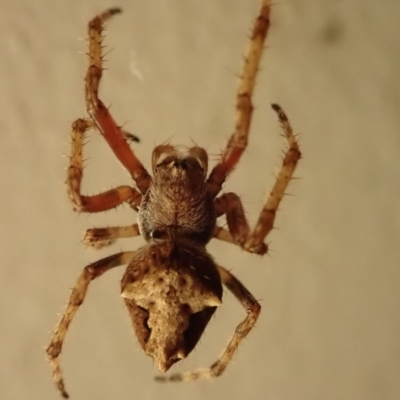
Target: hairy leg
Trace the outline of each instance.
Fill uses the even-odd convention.
[[[218,270],[223,284],[230,290],[245,309],[247,313],[247,317],[237,327],[233,336],[224,351],[219,358],[210,368],[200,369],[190,372],[174,374],[167,377],[160,376],[155,379],[163,382],[168,381],[190,381],[198,379],[210,379],[219,376],[223,373],[241,342],[248,334],[254,326],[258,318],[261,308],[259,304],[249,291],[245,288],[243,284],[229,272],[224,268],[218,265]]]
[[[81,194],[81,184],[83,173],[83,159],[82,154],[85,136],[86,131],[94,126],[91,121],[83,119],[78,119],[72,124],[70,165],[67,174],[67,188],[69,196],[74,206],[74,210],[84,212],[99,212],[112,209],[126,201],[134,208],[139,206],[141,199],[141,195],[134,189],[129,186],[121,186],[93,196],[86,196]]]
[[[270,24],[270,0],[263,0],[259,15],[255,22],[250,39],[249,47],[245,56],[245,61],[237,92],[236,107],[236,123],[235,130],[230,138],[226,147],[222,154],[219,162],[213,169],[207,181],[209,193],[214,197],[219,193],[225,180],[235,167],[239,161],[242,154],[247,146],[249,132],[253,110],[252,98],[255,84],[256,77],[259,67],[260,61],[263,51],[265,39],[267,35]]]
[[[297,165],[301,157],[301,153],[295,136],[290,125],[288,118],[279,105],[273,103],[272,107],[277,112],[279,120],[283,129],[285,137],[288,143],[289,147],[284,156],[281,168],[277,177],[274,185],[260,214],[254,230],[247,240],[244,246],[245,250],[252,252],[256,249],[258,249],[272,229],[275,221],[276,213],[282,200],[288,185],[292,178]]]
[[[104,228],[98,228],[88,229],[85,234],[83,240],[84,244],[93,248],[98,249],[104,247],[113,243],[116,239],[123,238],[127,238],[139,236],[140,232],[138,224],[134,224],[129,226],[108,227]]]
[[[110,146],[116,156],[122,164],[130,173],[142,194],[146,192],[151,181],[151,177],[142,164],[137,158],[128,144],[126,140],[126,134],[116,123],[108,110],[98,96],[99,85],[102,76],[103,66],[102,44],[103,38],[102,33],[104,24],[110,17],[121,12],[119,8],[111,8],[93,19],[89,24],[89,66],[86,77],[86,102],[88,112],[97,127]]]
[[[217,216],[226,215],[229,231],[223,228],[217,226],[214,231],[214,237],[224,241],[237,244],[247,251],[262,255],[267,252],[267,245],[263,242],[273,228],[277,210],[287,187],[293,176],[294,171],[301,156],[298,144],[292,130],[286,115],[278,105],[274,104],[272,107],[278,113],[278,117],[289,145],[289,148],[285,154],[282,166],[272,190],[260,214],[255,228],[251,234],[250,232],[243,206],[239,197],[233,193],[227,193],[215,199],[214,203]]]
[[[222,195],[214,200],[214,206],[216,211],[217,217],[221,216],[225,214],[227,220],[228,230],[218,226],[215,227],[213,237],[228,242],[233,243],[253,253],[256,253],[262,255],[267,252],[267,245],[261,241],[256,248],[255,246],[250,250],[245,247],[247,241],[250,236],[250,229],[240,197],[236,194],[231,192]]]
[[[91,281],[97,278],[107,271],[118,266],[129,263],[133,257],[135,252],[123,252],[105,258],[89,265],[85,267],[72,290],[67,306],[58,324],[55,329],[50,343],[46,350],[49,358],[50,364],[53,370],[53,378],[57,386],[63,397],[68,398],[68,394],[66,391],[58,359],[61,353],[64,340],[70,324],[79,308],[85,299],[88,287]]]
[[[231,192],[230,193],[226,193],[214,200],[214,206],[216,211],[217,217],[219,217],[225,214],[226,216],[229,231],[227,231],[222,228],[217,226],[214,230],[213,237],[223,240],[234,243],[242,247],[243,247],[250,234],[250,229],[240,197],[236,194]],[[265,250],[262,254],[266,253],[266,248]],[[264,249],[260,249],[261,252]]]

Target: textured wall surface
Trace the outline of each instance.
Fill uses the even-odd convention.
[[[256,328],[243,343],[224,376],[213,382],[162,385],[152,381],[157,369],[138,347],[118,291],[122,268],[109,272],[94,283],[67,336],[62,362],[67,387],[73,399],[182,399],[367,400],[400,398],[400,264],[399,236],[400,230],[400,133],[399,26],[400,4],[397,0],[377,1],[280,0],[273,9],[272,24],[255,95],[256,110],[248,150],[224,189],[240,194],[253,224],[274,178],[283,144],[271,102],[282,104],[300,137],[304,158],[292,183],[277,218],[277,227],[268,238],[272,253],[264,258],[249,255],[228,244],[211,242],[209,249],[219,263],[232,270],[260,300],[263,310]],[[148,168],[152,147],[172,137],[172,143],[191,144],[191,138],[208,150],[214,160],[232,131],[235,89],[249,29],[258,9],[258,0],[120,0],[118,4],[103,0],[73,1],[16,0],[3,3],[0,19],[0,107],[0,246],[0,399],[58,399],[43,350],[79,272],[88,263],[123,249],[135,249],[143,242],[140,238],[123,241],[97,253],[80,244],[82,232],[88,227],[132,223],[136,217],[127,207],[99,215],[77,215],[72,212],[64,186],[70,125],[74,119],[85,116],[83,80],[86,71],[85,40],[87,20],[109,6],[121,6],[125,13],[110,22],[105,44],[112,50],[100,94],[121,124],[141,137],[143,143],[134,146],[136,153]],[[186,370],[213,363],[245,312],[229,293],[194,353],[172,371]],[[84,181],[85,192],[92,193],[131,181],[97,133],[84,150],[89,160]]]

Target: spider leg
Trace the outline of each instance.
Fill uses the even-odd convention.
[[[235,193],[226,193],[221,196],[216,198],[214,201],[214,206],[217,217],[219,217],[225,214],[228,225],[228,230],[216,225],[214,229],[213,237],[222,241],[235,244],[245,249],[245,245],[250,235],[250,230],[242,203],[239,196]],[[256,253],[262,255],[266,253],[268,249],[267,245],[261,241],[257,247],[252,248],[252,253]]]
[[[210,368],[200,369],[194,371],[170,375],[169,377],[157,376],[156,380],[164,382],[169,381],[190,381],[200,379],[210,379],[218,376],[222,374],[231,360],[240,343],[248,334],[254,326],[258,318],[261,309],[260,305],[252,295],[237,278],[224,268],[218,265],[218,270],[223,284],[230,290],[245,309],[247,313],[246,317],[237,327],[233,336],[224,351],[219,358]]]
[[[140,235],[140,232],[138,224],[132,224],[134,225],[101,228],[95,228],[86,230],[83,240],[84,244],[91,247],[98,249],[104,247],[113,243],[116,239],[123,238],[135,237]]]
[[[85,136],[86,131],[93,126],[93,121],[82,119],[78,119],[73,123],[71,136],[72,142],[70,161],[70,165],[67,174],[67,189],[70,198],[76,211],[89,212],[98,212],[111,209],[125,202],[129,203],[133,208],[138,207],[141,201],[141,194],[129,186],[121,186],[93,196],[85,196],[81,194],[81,184],[83,173],[83,161],[82,154]]]
[[[272,108],[277,112],[279,120],[283,129],[285,137],[288,143],[289,147],[284,156],[281,168],[277,177],[274,185],[260,214],[257,222],[255,228],[243,246],[245,250],[252,252],[260,246],[273,228],[277,210],[281,202],[289,183],[292,178],[297,165],[301,157],[301,153],[295,136],[289,122],[288,118],[279,105],[273,103]]]
[[[207,181],[208,189],[213,198],[220,192],[222,185],[239,161],[242,154],[247,146],[249,132],[253,110],[252,98],[257,74],[263,50],[265,38],[266,38],[270,24],[270,0],[263,0],[259,15],[255,22],[250,39],[249,47],[245,56],[245,60],[242,74],[240,78],[236,101],[236,119],[235,130],[230,138],[226,147],[222,154],[218,163],[213,169]]]
[[[223,228],[218,226],[214,229],[213,237],[228,242],[233,243],[238,245],[248,252],[255,253],[262,255],[266,253],[268,249],[264,241],[266,237],[272,229],[275,221],[276,212],[288,186],[301,155],[298,144],[286,115],[278,105],[274,104],[271,107],[278,113],[278,117],[289,145],[289,148],[285,154],[282,166],[277,178],[274,186],[259,216],[255,229],[250,233],[243,206],[239,197],[234,193],[227,193],[214,200],[214,206],[218,217],[226,213],[227,222],[229,230]]]
[[[252,253],[263,255],[267,252],[268,248],[266,244],[262,240],[250,248],[245,247],[250,235],[250,230],[243,206],[240,197],[234,193],[226,193],[214,200],[214,206],[218,217],[224,214],[226,215],[227,222],[229,231],[217,225],[214,230],[213,237],[239,246]]]
[[[239,242],[237,238],[236,240],[232,235],[229,230],[219,226],[215,226],[213,234],[213,238],[232,244],[236,245],[247,251],[251,253],[255,253],[261,255],[265,255],[268,251],[268,246],[264,242],[260,242],[257,246],[253,246],[252,248],[248,249],[244,247],[244,243]]]
[[[115,254],[100,260],[85,267],[72,290],[67,306],[58,324],[55,329],[50,343],[46,350],[47,352],[50,364],[53,370],[53,378],[59,390],[64,398],[68,398],[68,394],[66,391],[58,359],[61,353],[64,340],[69,327],[78,309],[84,301],[88,287],[91,281],[97,278],[107,271],[113,268],[130,262],[135,252],[128,251]]]
[[[104,24],[110,17],[122,11],[117,8],[112,8],[95,17],[89,24],[89,66],[85,80],[86,84],[85,87],[87,111],[116,156],[122,164],[129,172],[136,183],[141,193],[145,193],[149,186],[151,180],[150,176],[142,164],[137,158],[127,142],[126,138],[126,134],[116,123],[108,110],[98,96],[98,91],[103,69],[102,43],[103,39],[102,33]]]
[[[222,241],[233,244],[237,244],[229,231],[229,230],[219,226],[215,226],[213,234],[213,238],[215,238]]]
[[[218,239],[237,244],[242,247],[244,247],[247,240],[250,235],[250,229],[240,197],[236,194],[231,192],[222,195],[214,200],[214,206],[218,217],[225,213],[229,230],[228,232],[222,228],[217,226],[214,230],[213,236]],[[259,248],[255,248],[251,251],[261,255],[267,253],[267,247],[262,241],[258,247]]]

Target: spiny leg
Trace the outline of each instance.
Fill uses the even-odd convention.
[[[243,247],[246,251],[254,252],[258,249],[272,229],[275,221],[276,213],[284,195],[288,185],[293,176],[295,170],[301,155],[297,140],[290,125],[288,118],[280,106],[273,103],[272,108],[277,112],[279,120],[283,129],[285,137],[289,145],[289,147],[283,159],[282,165],[272,190],[260,214],[254,230],[247,240]]]
[[[103,39],[102,33],[104,24],[110,17],[121,12],[120,8],[111,8],[93,19],[89,24],[89,66],[86,77],[86,83],[85,87],[87,110],[97,127],[110,146],[116,156],[122,164],[130,173],[132,177],[135,181],[141,193],[145,193],[149,186],[151,180],[150,176],[142,164],[137,158],[127,142],[125,133],[116,123],[108,110],[98,96],[98,91],[103,69],[102,43]]]
[[[207,181],[209,193],[214,197],[220,192],[222,185],[239,161],[242,154],[247,146],[249,132],[253,110],[252,98],[257,74],[263,50],[265,39],[267,35],[270,24],[270,0],[263,0],[259,15],[255,22],[252,32],[248,49],[245,57],[245,61],[237,92],[236,107],[236,119],[235,130],[228,142],[227,146],[223,152],[219,162],[212,171]]]
[[[64,340],[69,327],[78,309],[84,301],[88,287],[91,281],[102,275],[102,274],[111,269],[130,262],[136,252],[123,252],[105,258],[89,265],[85,267],[72,290],[67,306],[58,324],[55,329],[50,343],[46,350],[47,352],[50,364],[53,370],[53,378],[57,386],[63,397],[68,398],[68,394],[66,391],[58,359],[61,353]]]
[[[219,358],[210,368],[200,369],[194,371],[170,375],[169,377],[157,376],[156,380],[163,382],[170,381],[178,382],[179,381],[190,381],[200,379],[210,379],[221,375],[224,371],[231,360],[240,343],[248,334],[254,326],[258,318],[261,308],[259,304],[256,300],[240,281],[224,268],[218,265],[218,270],[223,284],[230,290],[245,309],[247,313],[247,317],[237,327],[233,336],[224,351]]]
[[[76,211],[89,212],[98,212],[108,210],[116,207],[124,202],[128,203],[134,208],[139,206],[141,199],[141,195],[134,189],[129,186],[121,186],[93,196],[85,196],[81,194],[81,184],[83,173],[83,160],[82,153],[84,144],[85,134],[87,130],[93,127],[93,121],[82,119],[78,119],[72,124],[70,165],[67,174],[67,188],[69,196]]]
[[[216,212],[217,218],[225,214],[226,216],[228,225],[230,229],[230,232],[235,239],[237,243],[244,243],[246,240],[250,232],[250,230],[245,214],[245,213],[240,197],[236,193],[230,192],[222,195],[214,200],[214,207]]]
[[[123,238],[127,238],[139,236],[140,232],[138,224],[134,224],[129,226],[123,226],[100,228],[87,229],[83,239],[84,244],[92,247],[96,249],[100,249],[113,243],[116,239]]]
[[[214,200],[214,206],[218,217],[225,213],[229,230],[228,231],[221,227],[215,227],[213,237],[217,238],[221,240],[233,243],[243,247],[250,236],[250,229],[240,197],[236,194],[231,192],[230,193],[226,193]],[[253,252],[261,255],[267,253],[267,246],[262,242]]]
[[[262,255],[266,253],[268,249],[264,241],[266,237],[273,228],[276,212],[288,186],[301,155],[298,144],[286,115],[278,104],[273,104],[272,107],[278,113],[278,117],[289,145],[289,148],[285,154],[282,166],[277,178],[274,186],[261,212],[255,228],[252,233],[250,233],[243,206],[239,197],[233,193],[227,193],[215,199],[214,204],[216,210],[217,216],[226,215],[229,231],[223,228],[218,226],[214,229],[213,237],[227,242],[236,244],[247,251]]]

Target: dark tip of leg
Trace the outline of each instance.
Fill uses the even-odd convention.
[[[287,121],[287,118],[281,107],[277,104],[274,103],[271,105],[274,110],[275,111],[276,111],[280,120],[284,122]]]
[[[113,7],[115,8],[111,8],[109,11],[111,15],[113,15],[117,14],[122,13],[122,9],[117,7]]]
[[[273,110],[279,113],[281,110],[281,108],[278,104],[274,103],[272,105],[271,103],[271,107],[273,108]]]

